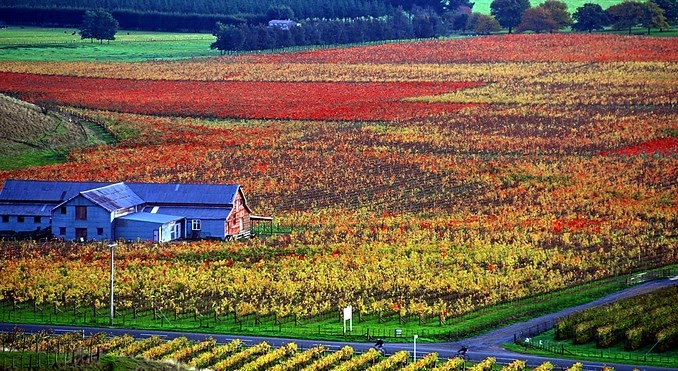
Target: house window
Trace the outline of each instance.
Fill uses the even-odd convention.
[[[59,227],[59,235],[65,235],[66,233],[66,227]]]
[[[192,222],[192,230],[201,230],[201,220],[197,219],[193,219]]]
[[[104,228],[99,227],[98,229],[97,227],[97,235],[102,236],[104,233]]]
[[[61,206],[63,207],[60,207],[60,213],[63,215],[67,214],[67,210],[65,206]]]
[[[24,223],[25,219],[25,217],[23,216],[17,216],[17,222],[20,223]]]
[[[87,207],[85,206],[76,206],[76,220],[87,220]]]
[[[34,223],[36,224],[40,224],[41,222],[41,217],[39,216],[35,216],[34,219]]]
[[[2,218],[2,222],[5,223],[9,223],[9,216],[7,215],[3,215]]]

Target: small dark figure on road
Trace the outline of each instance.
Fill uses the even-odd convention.
[[[468,357],[469,358],[467,354],[469,348],[467,346],[463,346],[458,350],[457,354],[457,358],[458,357],[467,361],[468,361]]]
[[[375,344],[374,347],[383,357],[384,355],[385,357],[386,353],[384,346],[385,343],[383,339],[378,339]]]

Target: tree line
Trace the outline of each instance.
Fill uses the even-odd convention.
[[[567,4],[558,0],[548,0],[534,8],[530,6],[529,0],[494,0],[491,4],[491,16],[472,12],[472,3],[457,4],[454,10],[441,9],[442,14],[431,7],[424,8],[415,6],[408,12],[401,7],[395,9],[385,16],[377,18],[368,17],[346,20],[309,20],[280,27],[266,24],[247,24],[235,25],[218,22],[213,32],[216,40],[210,47],[223,51],[240,51],[259,50],[295,46],[352,43],[384,40],[438,37],[455,33],[490,34],[507,28],[509,32],[553,32],[570,27],[572,30],[590,32],[611,26],[616,30],[628,30],[629,35],[634,27],[654,28],[662,29],[677,24],[676,0],[627,1],[611,6],[605,10],[598,4],[588,3],[579,7],[571,15],[567,9]]]
[[[210,32],[218,21],[227,24],[259,23],[265,21],[264,15],[246,14],[227,15],[209,14],[193,14],[152,12],[132,10],[117,10],[107,11],[118,21],[120,28],[128,30],[139,30],[169,32]],[[71,8],[56,9],[52,8],[4,8],[0,7],[0,22],[11,25],[30,25],[56,27],[78,27],[83,24],[86,14],[89,9]]]
[[[210,47],[223,51],[243,51],[281,48],[295,46],[338,44],[385,40],[439,37],[456,33],[489,34],[505,29],[511,32],[553,32],[569,27],[573,30],[590,32],[611,26],[617,30],[628,30],[629,35],[634,27],[656,28],[663,29],[676,24],[678,17],[677,0],[648,0],[644,2],[628,0],[603,10],[599,4],[589,3],[579,7],[571,15],[567,9],[567,4],[559,0],[548,0],[532,8],[528,0],[494,0],[490,5],[491,15],[472,12],[473,4],[467,0],[413,0],[385,0],[388,4],[370,0],[372,4],[383,4],[385,13],[379,16],[370,15],[348,18],[300,18],[290,5],[271,5],[261,14],[222,15],[153,13],[130,10],[109,11],[99,7],[96,11],[65,8],[58,11],[63,17],[55,20],[53,9],[43,8],[42,12],[20,8],[9,8],[15,21],[25,20],[31,17],[43,17],[57,24],[81,25],[80,37],[102,40],[113,40],[117,28],[163,31],[202,31],[210,29],[216,40]],[[283,24],[269,24],[269,20],[289,20]],[[344,0],[336,2],[346,4],[360,0]],[[8,9],[0,7],[0,14]],[[28,0],[8,0],[18,2]],[[410,6],[406,11],[403,5]],[[131,2],[143,0],[126,0]],[[369,9],[377,9],[376,5]]]
[[[286,0],[282,2],[278,0],[193,0],[189,1],[181,0],[2,0],[3,8],[50,9],[57,12],[61,9],[73,9],[88,10],[100,8],[110,11],[128,11],[148,13],[218,15],[222,16],[226,15],[237,16],[242,14],[252,16],[265,14],[268,8],[283,3],[291,8],[300,18],[350,18],[370,15],[375,16],[383,16],[391,5],[390,0]]]
[[[528,0],[494,0],[490,6],[492,15],[502,27],[506,28],[510,34],[514,28],[518,32],[532,31],[537,32],[554,32],[570,26],[574,31],[588,31],[601,30],[609,26],[616,30],[627,30],[630,35],[634,27],[646,27],[649,33],[651,28],[663,29],[678,23],[678,9],[676,0],[650,0],[643,2],[632,0],[627,0],[603,10],[599,4],[587,3],[579,7],[571,15],[567,10],[567,4],[557,0],[548,0],[536,7],[531,7]]]

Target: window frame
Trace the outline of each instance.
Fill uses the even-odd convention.
[[[199,219],[192,219],[191,222],[191,230],[194,231],[200,231],[201,229],[201,220]]]

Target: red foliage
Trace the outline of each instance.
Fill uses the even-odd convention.
[[[479,37],[445,40],[435,40],[407,43],[397,43],[346,48],[314,50],[291,53],[248,55],[236,58],[252,62],[276,63],[280,62],[303,63],[467,63],[524,62],[605,62],[628,61],[678,61],[678,40],[668,37],[662,38],[593,34],[546,34],[534,35],[519,34],[487,37]]]
[[[583,231],[591,233],[599,233],[601,224],[606,220],[602,219],[597,220],[584,218],[575,218],[573,219],[562,219],[556,220],[553,224],[552,229],[555,233]]]
[[[601,152],[602,155],[617,154],[621,155],[634,156],[643,155],[641,154],[650,155],[658,154],[663,155],[673,155],[678,154],[678,137],[667,137],[646,142],[635,145],[619,148],[613,151]]]
[[[16,94],[29,101],[44,99],[52,100],[65,105],[153,115],[192,116],[227,118],[334,120],[363,120],[367,121],[409,119],[455,111],[467,105],[448,103],[404,102],[403,98],[440,94],[482,85],[476,82],[393,82],[371,83],[321,82],[254,82],[223,81],[217,82],[137,80],[91,78],[5,73],[0,73],[0,90]]]

